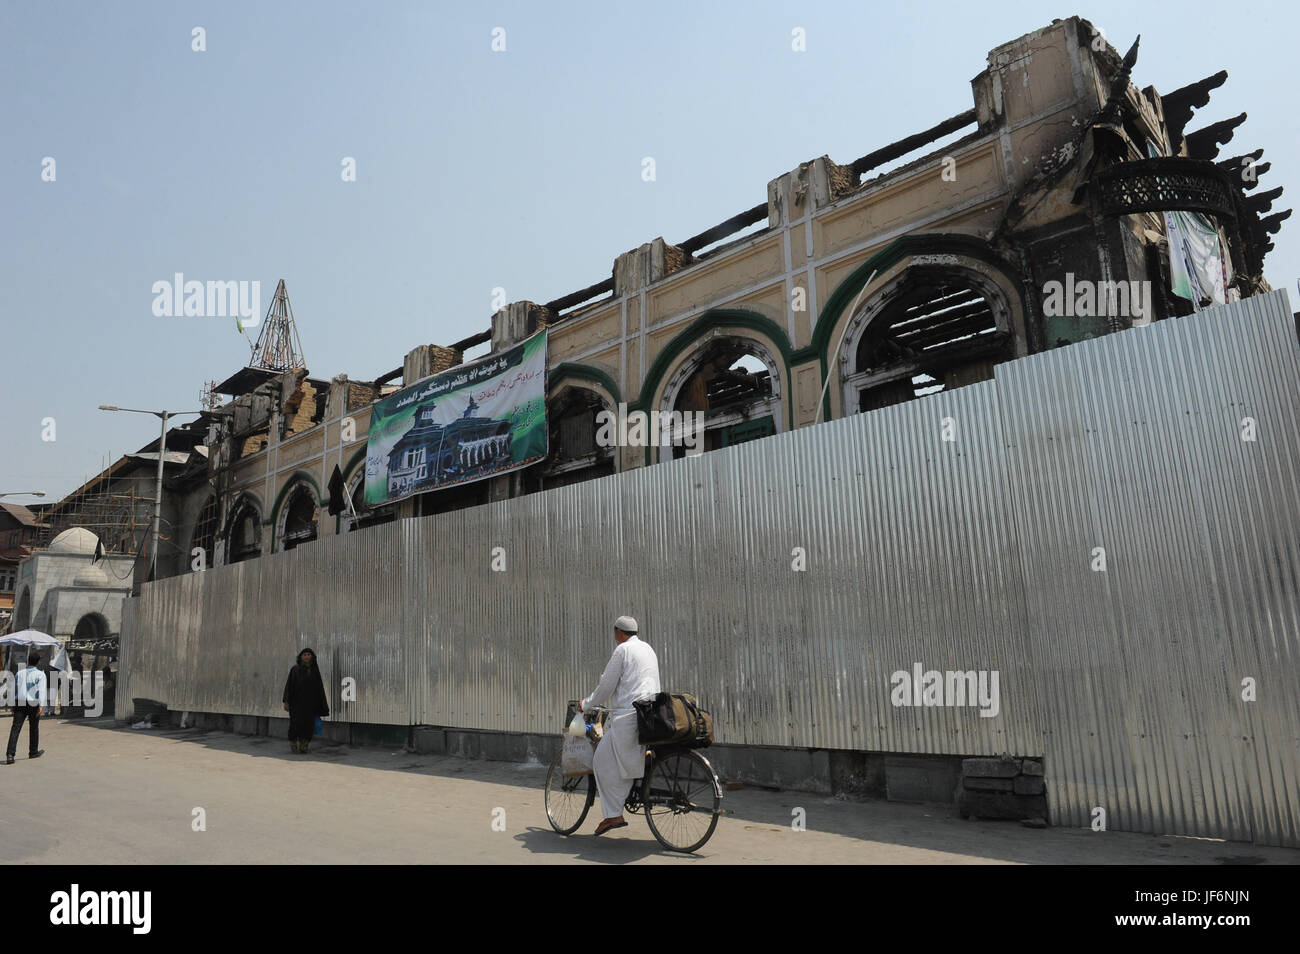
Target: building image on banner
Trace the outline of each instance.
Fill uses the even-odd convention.
[[[367,447],[365,502],[372,505],[395,501],[418,493],[507,473],[544,459],[548,451],[545,411],[546,334],[545,330],[501,354],[430,377],[377,403],[372,415]]]

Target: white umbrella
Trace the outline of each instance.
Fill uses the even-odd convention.
[[[62,646],[62,641],[52,636],[33,629],[28,629],[0,637],[0,645],[26,645],[49,646]]]

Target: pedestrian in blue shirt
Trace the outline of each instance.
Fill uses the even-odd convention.
[[[12,724],[6,751],[6,764],[13,764],[23,723],[30,720],[29,741],[29,759],[39,758],[45,751],[38,748],[39,734],[39,720],[46,702],[46,677],[37,667],[40,661],[40,651],[30,650],[28,656],[28,666],[16,673],[16,694]]]

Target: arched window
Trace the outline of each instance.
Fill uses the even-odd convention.
[[[315,493],[307,483],[299,482],[289,493],[283,502],[281,512],[280,549],[288,551],[304,543],[314,541],[317,536],[317,519],[318,509]]]
[[[232,511],[225,562],[231,564],[258,557],[261,552],[261,516],[253,502],[248,497],[242,497]]]
[[[203,550],[203,566],[214,566],[215,544],[219,520],[219,506],[217,498],[214,494],[209,496],[198,516],[191,539],[190,549],[191,553],[190,564],[193,568],[192,550],[197,547]]]
[[[876,409],[993,378],[993,366],[1015,356],[1008,308],[1000,288],[987,277],[964,269],[916,266],[874,295],[852,319],[840,358],[846,413]]]
[[[776,359],[758,342],[742,337],[721,337],[698,349],[695,356],[680,367],[665,390],[664,409],[679,415],[687,432],[686,439],[671,440],[673,458],[685,457],[692,443],[704,452],[768,436],[781,430],[780,376]],[[698,420],[697,414],[704,414],[704,435],[693,434],[687,420]]]
[[[615,470],[613,445],[601,446],[597,439],[599,429],[598,416],[602,410],[610,410],[597,392],[587,388],[569,386],[560,391],[547,402],[550,452],[547,463],[539,474],[543,488],[549,489],[613,474]]]

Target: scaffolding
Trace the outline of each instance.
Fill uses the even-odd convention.
[[[140,575],[151,534],[155,490],[153,477],[115,477],[107,473],[102,473],[56,505],[41,512],[34,523],[37,535],[33,545],[36,549],[47,548],[58,535],[71,528],[81,527],[96,535],[105,555],[128,555],[135,558],[133,578]],[[159,551],[173,542],[174,530],[169,520],[160,519]]]

